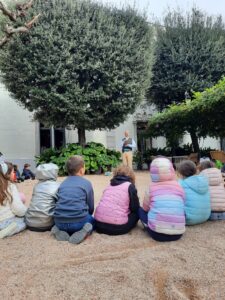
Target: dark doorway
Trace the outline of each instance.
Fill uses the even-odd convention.
[[[55,148],[58,149],[64,146],[65,144],[65,129],[57,128],[55,129],[54,130],[54,134]]]
[[[44,125],[42,124],[40,124],[40,152],[41,154],[44,150],[52,147],[51,142],[51,129],[49,128],[44,127]]]
[[[147,137],[146,133],[147,125],[148,127],[148,122],[146,121],[138,121],[137,124],[137,147],[139,151],[143,154],[147,149],[151,149],[152,147],[152,138]]]

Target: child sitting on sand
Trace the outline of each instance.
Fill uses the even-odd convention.
[[[25,217],[25,221],[29,230],[42,232],[45,231],[50,230],[54,224],[53,215],[56,203],[57,198],[56,194],[60,184],[56,182],[58,174],[58,166],[52,163],[42,164],[37,167],[36,178],[40,181],[34,186],[33,193],[30,205],[26,213]]]
[[[23,172],[22,173],[22,177],[26,180],[30,179],[34,180],[35,179],[35,175],[34,174],[29,168],[30,168],[30,164],[26,163],[27,164],[24,164]]]
[[[135,187],[135,175],[133,171],[127,166],[122,165],[114,170],[112,178],[109,186],[105,190],[99,204],[98,205],[95,212],[96,228],[96,232],[112,235],[119,235],[128,233],[131,229],[135,227],[138,221],[139,199],[137,195],[137,191]]]
[[[193,225],[202,223],[208,220],[210,216],[211,211],[210,202],[210,198],[208,180],[205,176],[200,175],[196,175],[197,171],[196,165],[191,161],[187,160],[180,163],[178,167],[178,171],[182,178],[179,182],[183,188],[185,193],[185,207],[186,225]]]
[[[209,187],[211,202],[211,211],[210,220],[221,220],[225,219],[225,194],[224,181],[220,170],[216,168],[215,168],[213,163],[209,161],[205,161],[200,164],[200,165],[199,169],[201,173],[199,174],[206,176],[208,179],[209,183]]]
[[[12,183],[14,174],[13,164],[6,162],[2,160],[0,162],[0,238],[4,238],[13,235],[22,231],[26,228],[26,225],[23,218],[22,218],[25,214],[27,209],[25,205],[22,203],[20,195],[15,184]]]
[[[52,232],[55,236],[57,240],[64,241],[68,241],[77,244],[81,242],[92,232],[94,223],[94,219],[92,216],[94,209],[94,195],[92,185],[87,179],[83,178],[85,171],[85,166],[83,158],[78,155],[70,157],[66,163],[66,169],[69,175],[61,185],[60,185],[57,196],[58,196],[58,200],[56,204],[54,215],[55,226],[52,228]]]
[[[159,157],[152,161],[150,168],[151,181],[149,191],[145,195],[143,206],[139,211],[139,215],[140,219],[150,235],[154,240],[162,242],[173,241],[180,239],[185,231],[184,197],[184,191],[177,181],[175,171],[171,162],[167,158]]]

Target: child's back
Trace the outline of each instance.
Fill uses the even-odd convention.
[[[0,238],[2,238],[13,235],[25,229],[26,225],[22,217],[25,215],[27,208],[22,202],[20,194],[17,189],[16,185],[12,183],[14,172],[13,165],[4,161],[0,161],[0,183],[1,181],[0,190]]]
[[[109,186],[104,190],[102,197],[97,207],[95,212],[96,226],[96,230],[101,233],[112,235],[116,235],[125,234],[135,227],[137,223],[139,218],[138,214],[139,206],[139,199],[137,195],[137,191],[135,185],[135,175],[133,171],[127,166],[122,165],[113,170],[113,177],[111,181]]]
[[[54,215],[55,226],[53,227],[52,232],[55,236],[57,240],[64,241],[68,241],[77,244],[81,242],[92,232],[94,223],[94,219],[92,216],[94,209],[94,195],[92,186],[91,182],[84,178],[83,177],[85,173],[85,166],[84,159],[80,156],[76,155],[70,157],[66,163],[66,169],[69,175],[60,186],[57,194],[58,198],[55,210]]]
[[[56,205],[54,216],[55,221],[59,223],[74,222],[78,222],[83,220],[89,213],[92,214],[94,209],[93,192],[92,186],[90,182],[86,179],[80,176],[68,176],[65,180],[60,186],[58,192],[58,201]]]
[[[189,161],[183,161],[178,168],[179,172],[184,178],[179,180],[179,181],[184,190],[185,194],[185,205],[186,225],[193,225],[202,223],[208,220],[210,215],[211,210],[210,205],[210,198],[208,181],[206,177],[201,175],[195,175],[197,170],[193,162]]]
[[[214,163],[210,161],[205,161],[201,162],[200,167],[201,174],[207,178],[209,182],[209,187],[211,202],[211,211],[210,220],[224,220],[225,218],[225,191],[223,178],[221,172],[221,171],[214,167]]]
[[[145,199],[144,205],[144,209],[147,210],[148,209],[146,200],[148,200],[149,204],[148,221],[148,225],[151,230],[155,232],[170,235],[182,235],[185,231],[184,203],[184,194],[183,190],[176,180],[175,173],[173,167],[171,163],[168,159],[164,158],[157,158],[152,162],[150,172],[152,180],[149,191],[149,199]]]
[[[36,177],[39,181],[34,188],[32,197],[30,205],[27,212],[25,216],[25,221],[29,229],[33,230],[40,231],[50,230],[54,223],[53,216],[57,198],[56,194],[59,186],[59,183],[56,182],[58,174],[58,168],[56,164],[48,163],[50,164],[45,164],[38,166],[37,170]]]

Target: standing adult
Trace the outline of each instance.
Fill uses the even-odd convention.
[[[130,167],[132,169],[133,156],[132,152],[136,145],[135,140],[134,142],[133,138],[129,137],[129,132],[126,130],[124,133],[124,138],[122,140],[122,145],[121,143],[122,149],[122,156],[123,164]]]

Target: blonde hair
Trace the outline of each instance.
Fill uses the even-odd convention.
[[[126,176],[130,178],[131,183],[135,185],[135,174],[132,169],[127,166],[123,165],[119,165],[118,167],[113,170],[113,177],[120,176]]]

